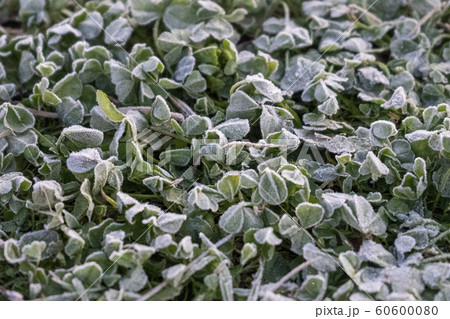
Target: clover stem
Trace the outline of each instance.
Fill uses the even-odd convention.
[[[165,135],[170,136],[174,138],[189,144],[192,142],[189,139],[185,138],[173,133],[160,128],[154,126],[150,126],[150,129],[157,132],[161,133]]]
[[[435,199],[433,207],[433,210],[435,210],[438,204],[441,197],[441,193],[442,193],[450,177],[450,170],[449,168],[443,177],[440,185],[438,189],[437,188],[438,193]]]
[[[171,95],[169,97],[174,103],[177,108],[186,116],[195,115],[196,113],[183,101]]]
[[[152,297],[159,292],[166,286],[170,283],[166,280],[161,283],[143,295],[137,300],[141,301],[150,299]],[[210,247],[202,253],[196,258],[187,265],[185,269],[184,273],[186,273],[195,265],[205,257],[206,257],[209,252],[211,247]],[[218,248],[232,238],[234,236],[231,234],[227,236],[218,241],[216,244],[212,244],[212,247]]]
[[[364,51],[367,53],[380,53],[390,50],[390,49],[391,48],[387,47],[382,48],[384,47],[380,48],[376,48]]]
[[[446,259],[450,259],[450,253],[446,253],[448,254],[444,254],[437,256],[425,259],[424,261],[423,259],[423,263],[427,263],[436,261],[440,261]]]
[[[153,29],[153,39],[156,50],[161,59],[164,57],[164,54],[159,46],[158,42],[159,32],[159,28],[161,17],[158,17],[156,21],[155,22]]]
[[[234,141],[235,142],[231,142],[223,146],[223,148],[231,147],[232,146],[236,145],[240,145],[257,148],[278,148],[287,147],[287,145],[277,144],[264,144],[248,142]]]
[[[31,220],[31,226],[33,232],[35,229],[35,213],[36,212],[32,211]]]
[[[9,130],[3,130],[5,131],[1,131],[0,134],[0,138],[3,138],[8,136],[11,135],[11,131]]]
[[[441,197],[440,193],[438,193],[435,199],[433,206],[433,211],[435,210],[438,204]]]
[[[281,3],[283,7],[284,11],[284,15],[285,23],[286,25],[290,20],[290,11],[289,7],[286,3],[285,1],[281,1]]]
[[[288,49],[285,53],[285,69],[287,70],[289,67],[289,63],[290,55]]]
[[[102,188],[101,190],[101,194],[104,199],[115,208],[117,208],[117,204],[116,201],[115,201],[104,192]]]
[[[430,50],[434,48],[436,46],[441,44],[443,40],[448,39],[450,39],[450,34],[446,33],[437,36],[432,39],[432,42],[430,48],[427,50]]]
[[[378,24],[382,24],[383,22],[382,20],[375,15],[368,11],[368,10],[361,7],[355,4],[350,4],[348,7],[348,8],[351,13],[352,9],[358,11],[362,13],[362,15],[357,19],[359,19],[364,15],[365,15],[372,20]]]
[[[435,7],[431,10],[424,16],[420,19],[418,23],[417,28],[419,28],[425,23],[437,12],[441,10],[441,8],[445,6],[445,3],[442,3],[442,4]]]
[[[252,285],[247,301],[256,301],[258,300],[259,292],[260,289],[263,276],[265,263],[264,259],[261,256],[259,259],[259,267],[255,276],[255,278],[252,282]]]
[[[450,229],[447,229],[447,230],[443,232],[436,237],[432,240],[430,241],[429,246],[433,245],[434,244],[440,240],[450,235]]]
[[[151,112],[152,108],[153,107],[147,106],[130,106],[126,107],[119,107],[118,110],[123,113],[125,114],[130,111],[137,111],[141,112],[145,114],[149,114]],[[184,120],[184,118],[183,114],[175,112],[170,112],[170,118],[180,122]]]
[[[53,112],[49,112],[35,109],[29,108],[27,108],[28,112],[29,110],[33,115],[46,118],[59,119],[59,115],[57,113]]]
[[[139,199],[139,198],[146,199],[146,198],[153,199],[159,199],[160,197],[159,195],[145,194],[128,194],[132,197],[135,197]]]
[[[269,289],[273,292],[277,290],[286,282],[292,277],[299,273],[299,272],[307,267],[316,261],[317,261],[321,258],[314,258],[299,265],[293,269],[287,274],[284,276]]]
[[[32,130],[37,134],[39,138],[45,141],[48,145],[53,145],[51,146],[56,147],[56,145],[51,141],[35,128],[33,126]]]

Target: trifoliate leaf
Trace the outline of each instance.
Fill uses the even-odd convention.
[[[240,203],[229,207],[220,218],[219,223],[219,227],[226,232],[231,234],[239,232],[242,228],[244,221],[244,217],[245,203]]]
[[[258,189],[261,196],[266,202],[272,205],[278,205],[284,202],[288,195],[288,191],[284,179],[277,173],[268,167],[263,173],[260,178]]]
[[[301,226],[305,228],[309,228],[314,226],[318,224],[322,219],[324,215],[324,210],[321,205],[308,203],[300,203],[296,208],[296,214],[299,219]]]

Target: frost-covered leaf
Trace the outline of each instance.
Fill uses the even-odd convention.
[[[353,251],[347,251],[339,254],[339,260],[346,273],[351,277],[355,275],[359,268],[361,263],[357,254]]]
[[[0,292],[6,299],[53,300],[347,300],[351,301],[450,300],[447,227],[450,190],[450,40],[448,36],[448,3],[437,0],[413,0],[351,1],[175,0],[84,1],[84,8],[67,0],[0,0],[0,281]]]
[[[99,131],[95,129],[86,128],[82,126],[78,125],[74,125],[64,129],[61,133],[60,140],[66,140],[70,142],[74,146],[79,149],[97,147],[102,143],[104,135],[103,132]]]
[[[85,113],[84,112],[84,108],[81,102],[75,100],[70,97],[63,98],[61,103],[57,105],[57,112],[65,127],[69,126],[81,124],[84,118]]]
[[[369,261],[378,265],[381,267],[387,267],[395,265],[395,259],[393,255],[389,252],[383,248],[383,246],[372,241],[364,241],[358,253],[358,255],[362,261]]]
[[[395,124],[391,123],[392,122],[384,121],[380,120],[380,121],[373,122],[371,126],[371,131],[373,135],[377,138],[382,139],[386,139],[396,134]]]
[[[306,260],[316,260],[310,265],[320,271],[326,272],[335,271],[337,268],[337,262],[329,255],[323,252],[313,244],[309,243],[303,247],[303,255]]]
[[[337,101],[335,97],[333,96],[332,96],[320,105],[318,106],[318,110],[323,113],[329,116],[331,116],[335,114],[339,110],[339,106]]]
[[[144,25],[148,24],[154,21],[160,16],[163,9],[163,1],[153,0],[149,1],[143,0],[133,0],[130,2],[132,14],[139,24]]]
[[[38,138],[35,132],[30,130],[27,131],[23,133],[12,135],[8,135],[5,139],[7,143],[8,144],[3,146],[6,147],[7,152],[17,156],[21,154],[25,151],[26,147],[32,145],[36,145],[38,142]]]
[[[394,92],[389,100],[385,103],[380,106],[386,109],[392,108],[397,109],[401,109],[406,103],[406,93],[404,88],[400,86]]]
[[[186,79],[185,84],[184,82],[184,87],[188,90],[195,93],[199,93],[205,91],[207,85],[206,81],[199,71],[193,71]]]
[[[78,99],[82,93],[82,84],[78,77],[75,73],[71,73],[66,75],[66,76],[56,83],[54,87],[52,92],[60,98],[66,97],[70,97],[74,99]]]
[[[228,139],[233,140],[239,140],[246,136],[249,133],[250,129],[249,121],[246,119],[231,119],[227,121],[226,121],[215,127],[217,129],[223,133]]]
[[[85,173],[92,170],[98,163],[102,160],[100,154],[97,149],[89,148],[76,152],[71,153],[67,160],[67,165],[68,169],[74,173]]]
[[[239,90],[231,95],[229,104],[226,111],[226,115],[227,119],[239,118],[242,119],[251,119],[255,116],[255,112],[261,109],[261,108],[249,95]]]
[[[300,203],[296,208],[296,214],[299,219],[301,226],[305,228],[309,228],[314,226],[318,224],[322,219],[324,214],[324,210],[321,205],[308,203]]]
[[[33,115],[24,107],[19,105],[14,105],[7,103],[5,103],[0,106],[2,110],[6,110],[6,115],[4,116],[3,123],[6,127],[18,133],[22,133],[29,129],[33,127],[35,123],[35,119]]]
[[[432,177],[434,185],[435,185],[436,189],[440,192],[441,196],[448,198],[450,197],[450,165],[446,164],[447,165],[442,165],[438,170],[434,172]]]
[[[266,202],[272,205],[278,205],[284,202],[288,195],[288,191],[284,179],[277,173],[271,169],[267,168],[260,177],[258,189],[261,196]]]
[[[93,262],[89,262],[84,264],[77,266],[73,269],[73,275],[81,281],[87,287],[89,287],[97,282],[101,275],[103,270],[102,269],[97,263]]]
[[[296,293],[296,298],[303,300],[321,300],[323,297],[326,291],[327,280],[323,276],[319,275],[308,275],[302,285]]]
[[[193,72],[195,64],[195,58],[191,56],[185,56],[178,62],[176,71],[175,72],[174,76],[176,81],[181,83]]]
[[[244,266],[246,263],[257,255],[257,246],[253,243],[246,243],[242,249],[241,252],[240,264]]]
[[[166,102],[161,96],[157,96],[152,106],[151,114],[152,118],[152,122],[157,125],[159,125],[162,123],[167,122],[170,118],[171,112],[170,114],[170,109]]]
[[[221,193],[228,201],[232,201],[232,200],[236,194],[239,189],[240,183],[240,174],[236,172],[235,173],[231,172],[225,175],[218,181],[217,188]]]
[[[178,232],[181,227],[183,222],[186,220],[186,216],[178,214],[170,213],[166,212],[168,213],[164,213],[161,217],[159,217],[157,222],[155,226],[161,230],[165,232],[173,234]]]
[[[200,135],[204,133],[207,129],[211,128],[211,124],[208,118],[197,116],[199,115],[193,115],[188,117],[184,122],[183,120],[182,126],[181,126],[184,132],[188,135]]]
[[[359,168],[359,173],[362,175],[371,175],[372,180],[377,180],[382,176],[389,174],[389,170],[387,166],[383,163],[375,156],[373,152],[369,152],[366,158]]]
[[[255,232],[254,237],[256,242],[262,245],[263,244],[267,244],[273,246],[281,244],[282,240],[275,235],[272,227],[266,227],[268,228],[259,229],[259,230]]]
[[[133,31],[127,20],[123,18],[118,18],[111,23],[106,27],[105,32],[104,40],[106,44],[114,44],[123,45],[127,42]]]
[[[161,160],[160,164],[165,163],[169,163],[173,165],[180,166],[184,166],[188,165],[191,161],[192,157],[192,152],[190,149],[183,148],[179,149],[165,151],[160,154],[160,158]]]
[[[244,221],[244,217],[245,203],[240,203],[229,207],[220,218],[219,223],[220,228],[228,233],[235,233],[239,232],[242,228]]]

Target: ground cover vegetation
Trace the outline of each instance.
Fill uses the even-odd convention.
[[[335,0],[313,1],[289,0],[131,0],[127,1],[37,0],[1,0],[0,13],[0,298],[7,300],[33,299],[46,300],[450,300],[450,2],[435,0]]]

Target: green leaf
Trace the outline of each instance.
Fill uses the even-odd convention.
[[[266,244],[271,246],[280,245],[283,241],[275,235],[272,227],[268,227],[266,228],[260,229],[255,232],[254,237],[256,242],[262,245],[262,244]]]
[[[46,90],[43,94],[42,97],[43,102],[46,104],[54,106],[59,104],[63,101],[54,93]]]
[[[359,169],[359,173],[362,175],[371,175],[372,180],[377,180],[382,176],[389,174],[389,170],[387,166],[383,163],[381,162],[379,158],[375,156],[373,152],[369,152],[366,158],[362,164]]]
[[[97,90],[96,96],[97,102],[100,107],[110,120],[114,122],[120,122],[125,118],[124,114],[123,114],[119,111],[117,109],[109,100],[107,96],[103,91]]]
[[[61,133],[59,140],[62,141],[64,139],[71,143],[69,144],[79,149],[94,147],[100,146],[103,140],[104,136],[103,132],[99,131],[100,130],[86,128],[82,126],[78,125],[74,125],[64,129]]]
[[[3,122],[6,127],[18,133],[22,133],[29,129],[33,127],[35,123],[35,119],[33,115],[25,107],[17,105],[13,105],[8,103],[3,103],[0,107],[2,109],[6,108],[6,115]]]
[[[204,133],[205,131],[211,127],[211,123],[208,118],[199,116],[197,115],[191,115],[184,121],[183,122],[181,126],[186,135],[200,135]]]
[[[373,135],[377,138],[382,139],[386,139],[396,134],[397,130],[396,132],[395,125],[392,123],[387,121],[379,120],[380,121],[373,122],[371,125],[371,131]]]
[[[163,165],[166,163],[168,163],[172,165],[181,166],[187,166],[191,161],[192,157],[192,153],[191,149],[183,148],[180,149],[172,150],[165,151],[160,154],[160,158],[161,162],[158,164]]]
[[[146,25],[152,22],[158,18],[162,14],[163,10],[163,3],[158,1],[134,0],[130,1],[131,8],[131,12],[133,16],[137,21],[138,24],[142,25]]]
[[[72,97],[73,99],[77,99],[81,96],[82,92],[82,84],[78,77],[76,73],[68,74],[58,82],[55,85],[52,91],[56,96],[60,98],[67,97]]]
[[[38,264],[40,262],[43,253],[46,248],[46,242],[42,241],[35,241],[30,244],[26,245],[22,248],[22,252],[28,257],[33,259],[37,261]]]
[[[229,104],[226,111],[226,115],[227,119],[239,118],[242,119],[251,119],[255,117],[257,113],[261,108],[249,95],[242,91],[239,90],[231,95]]]
[[[73,270],[73,275],[81,281],[86,288],[91,286],[95,284],[100,284],[101,280],[99,280],[103,270],[102,269],[97,263],[93,262],[87,262],[87,263],[80,265],[75,266]]]
[[[184,84],[184,87],[188,90],[195,93],[199,93],[205,91],[207,86],[206,81],[203,77],[199,71],[193,71],[187,78]]]
[[[226,232],[230,234],[237,233],[242,229],[244,221],[244,212],[246,203],[240,203],[229,207],[223,214],[220,218],[219,223],[219,227]]]
[[[319,224],[322,219],[324,215],[324,210],[322,206],[318,204],[304,203],[300,203],[296,208],[296,214],[299,219],[301,226],[305,228],[310,228]]]
[[[160,125],[165,122],[169,121],[171,114],[170,109],[168,105],[164,99],[160,96],[158,95],[153,103],[151,113],[152,124],[159,125]]]
[[[318,106],[318,110],[323,113],[329,116],[336,114],[339,109],[339,105],[336,98],[333,96],[332,96],[320,105]]]
[[[231,202],[238,191],[239,190],[240,182],[240,174],[237,172],[230,172],[226,174],[218,181],[217,186],[217,188],[221,193],[224,197],[226,199]]]
[[[266,202],[272,205],[278,205],[282,203],[286,200],[288,195],[288,191],[284,179],[277,173],[270,168],[266,168],[260,178],[259,185],[258,189],[261,196]]]
[[[253,243],[246,243],[243,247],[241,251],[240,264],[243,266],[250,260],[257,256],[257,246]]]
[[[296,292],[295,297],[301,300],[320,300],[323,298],[327,288],[327,280],[323,276],[319,275],[308,275],[302,284],[299,290]]]
[[[173,234],[177,233],[180,229],[184,221],[186,220],[187,216],[185,215],[177,214],[166,212],[159,217],[155,226],[156,227],[160,229],[162,231],[168,233]]]
[[[337,262],[328,254],[322,251],[311,243],[308,243],[303,248],[303,256],[307,261],[312,260],[316,260],[310,265],[319,271],[324,272],[331,272],[336,270],[338,266]]]
[[[432,177],[433,181],[434,184],[436,188],[441,195],[442,196],[446,198],[450,198],[450,165],[446,164],[442,165],[439,169],[434,172]]]

